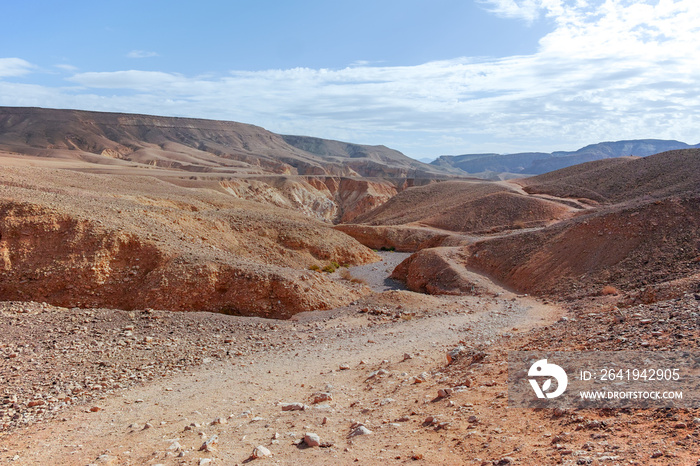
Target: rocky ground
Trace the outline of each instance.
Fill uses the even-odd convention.
[[[255,460],[263,464],[559,464],[696,464],[700,455],[700,413],[692,410],[524,410],[507,407],[507,352],[511,350],[548,349],[566,350],[611,349],[675,350],[696,347],[699,335],[697,295],[691,294],[669,301],[634,305],[630,297],[614,295],[567,303],[564,308],[503,290],[498,296],[429,296],[398,290],[373,294],[342,309],[299,314],[291,321],[280,321],[202,313],[65,309],[36,303],[2,303],[0,372],[3,387],[0,461],[21,464],[241,464]],[[389,254],[386,262],[349,270],[354,276],[376,282],[399,257]],[[448,365],[446,353],[461,344],[467,348]]]
[[[507,329],[514,334],[559,318],[559,308],[512,295],[475,297],[433,297],[397,290],[373,294],[346,307],[329,311],[300,314],[288,322],[200,313],[174,313],[162,311],[71,310],[35,303],[3,303],[2,308],[3,343],[0,370],[3,382],[1,459],[23,464],[90,464],[205,464],[208,458],[215,464],[244,463],[259,444],[274,453],[269,461],[291,464],[309,464],[389,461],[421,459],[430,463],[459,461],[464,451],[438,446],[442,433],[426,442],[422,437],[434,428],[422,424],[430,412],[455,411],[442,403],[433,403],[437,389],[456,383],[444,374],[445,352],[465,338],[488,345]],[[296,444],[308,431],[320,435],[322,447],[308,449]],[[357,439],[350,435],[361,425],[372,433]],[[302,403],[300,411],[286,411],[285,403]],[[200,450],[204,443],[216,435],[218,445]],[[378,263],[377,270],[388,270]]]

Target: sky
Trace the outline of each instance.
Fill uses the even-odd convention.
[[[595,142],[645,138],[674,139],[693,144],[700,142],[700,3],[696,0],[326,0],[275,1],[269,0],[121,0],[116,2],[25,0],[2,3],[0,37],[0,106],[33,106],[228,120],[258,125],[276,133],[312,136],[364,144],[382,144],[419,159],[470,153],[574,150]]]

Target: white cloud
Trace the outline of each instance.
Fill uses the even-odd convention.
[[[147,58],[159,56],[158,53],[150,51],[137,50],[133,50],[128,53],[127,53],[126,57],[131,58]]]
[[[0,78],[5,77],[14,77],[26,75],[35,69],[35,66],[25,60],[18,58],[0,58]]]
[[[536,20],[540,16],[543,0],[477,0],[479,3],[484,4],[489,11],[499,16],[510,18],[524,19],[529,22]]]
[[[177,75],[162,72],[131,70],[126,71],[108,72],[92,72],[80,73],[72,76],[69,80],[86,87],[101,89],[131,89],[141,91],[148,91],[159,92],[164,86],[168,87],[173,83],[186,81]]]
[[[54,66],[65,71],[72,72],[74,73],[78,71],[78,68],[72,65],[66,64],[58,64]]]
[[[290,134],[303,134],[361,142],[383,144],[420,156],[471,152],[573,149],[595,141],[650,137],[671,138],[697,144],[697,121],[700,114],[700,47],[700,3],[695,0],[613,0],[597,1],[570,0],[504,1],[496,2],[506,11],[520,12],[525,20],[533,10],[548,17],[556,28],[541,39],[538,51],[530,55],[480,59],[466,57],[411,66],[380,66],[359,62],[343,69],[296,69],[256,71],[234,71],[225,76],[191,76],[155,71],[80,72],[69,79],[77,88],[54,89],[51,106],[236,120],[261,125],[273,131]],[[24,98],[42,106],[39,96],[51,95],[36,88],[0,87],[0,103],[16,105]]]

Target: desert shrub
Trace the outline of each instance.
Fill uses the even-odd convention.
[[[514,229],[522,229],[526,228],[527,225],[525,221],[521,220],[518,220],[512,223],[513,230]]]
[[[331,261],[331,262],[330,266],[331,265],[336,269],[340,268],[340,264],[339,263],[335,261]]]
[[[353,283],[362,284],[367,285],[368,284],[366,280],[362,278],[360,278],[353,276],[351,272],[349,270],[345,269],[341,269],[340,272],[340,277],[345,280],[349,281]]]
[[[322,270],[327,273],[331,273],[335,272],[336,268],[331,264],[327,264],[329,265],[324,266]]]
[[[321,269],[318,265],[314,264],[309,267],[309,270],[316,271],[320,271]]]
[[[612,286],[608,285],[607,285],[603,287],[601,291],[601,295],[606,296],[616,295],[620,294],[618,289]]]

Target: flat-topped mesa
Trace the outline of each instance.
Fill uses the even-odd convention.
[[[121,167],[141,168],[156,167],[182,172],[206,173],[210,176],[239,174],[254,175],[269,174],[354,177],[362,176],[421,178],[443,178],[451,176],[448,170],[418,162],[397,151],[381,146],[371,146],[296,136],[282,136],[253,125],[224,121],[54,109],[0,107],[0,150],[37,156],[76,160],[102,165],[102,169]],[[310,138],[315,144],[308,144]]]

